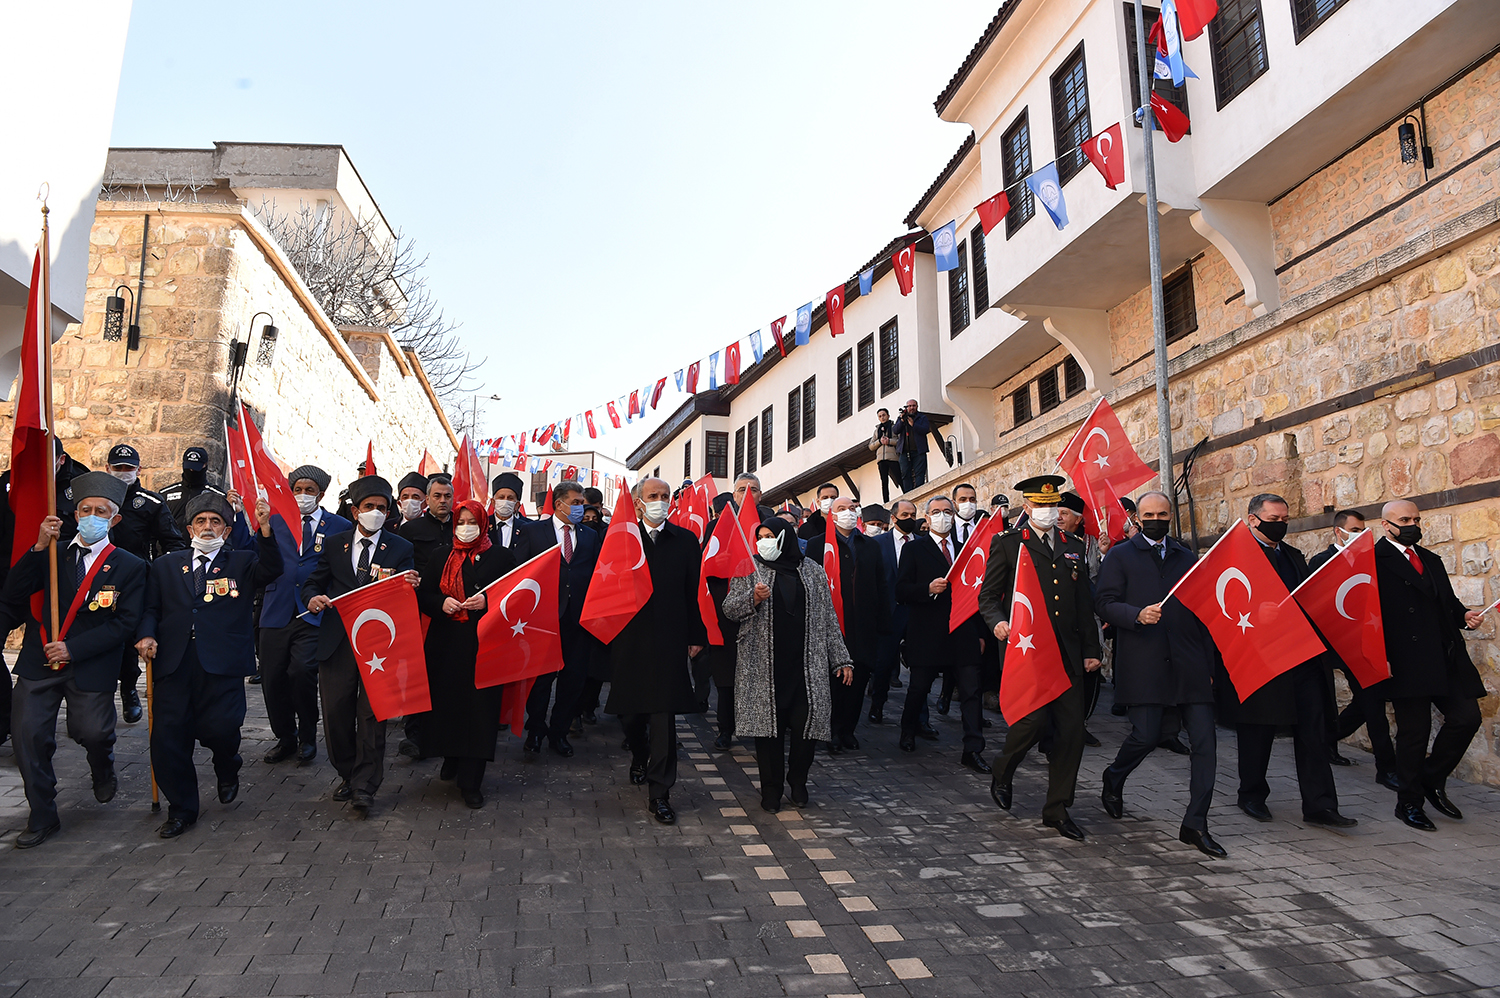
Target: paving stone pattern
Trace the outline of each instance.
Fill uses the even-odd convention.
[[[560,996],[967,996],[1374,996],[1500,993],[1500,790],[1454,784],[1451,795],[1469,816],[1424,836],[1394,821],[1392,793],[1375,785],[1370,757],[1338,772],[1343,810],[1362,822],[1347,834],[1301,824],[1289,741],[1277,742],[1271,780],[1274,823],[1256,824],[1233,808],[1234,735],[1221,729],[1219,800],[1210,824],[1231,857],[1213,862],[1175,840],[1186,793],[1187,759],[1157,751],[1127,784],[1126,818],[1111,822],[1098,803],[1099,775],[1127,730],[1103,705],[1091,725],[1106,747],[1087,751],[1075,816],[1090,838],[1075,844],[1040,826],[1045,762],[1030,758],[1017,776],[1015,811],[1005,815],[989,801],[987,780],[960,768],[958,719],[934,716],[943,737],[908,756],[896,750],[896,726],[861,727],[864,749],[817,762],[807,809],[761,812],[751,751],[713,752],[709,718],[684,718],[675,828],[650,821],[612,719],[586,730],[574,758],[524,759],[518,739],[506,735],[486,782],[487,807],[470,812],[431,761],[414,763],[391,754],[385,784],[367,821],[327,799],[335,778],[326,760],[304,769],[258,761],[270,744],[258,691],[252,687],[241,798],[227,809],[213,801],[212,771],[199,751],[205,806],[199,826],[173,842],[160,841],[149,805],[145,725],[121,726],[119,796],[108,806],[93,802],[81,749],[65,740],[59,751],[63,832],[34,851],[8,849],[27,814],[9,745],[0,750],[0,998],[382,994]]]

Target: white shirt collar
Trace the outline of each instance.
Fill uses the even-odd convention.
[[[1409,547],[1392,538],[1387,533],[1382,539],[1394,547],[1404,556],[1408,555]]]
[[[88,545],[82,542],[81,535],[75,534],[70,546],[85,550],[88,557],[97,556],[105,545],[109,544],[110,540],[108,534],[93,545]]]

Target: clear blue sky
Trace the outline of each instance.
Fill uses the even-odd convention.
[[[901,220],[967,134],[966,126],[939,121],[931,105],[998,5],[967,0],[836,3],[530,3],[434,4],[263,2],[251,7],[135,0],[111,143],[118,146],[207,147],[215,140],[342,143],[390,221],[430,254],[431,284],[476,355],[486,356],[481,392],[504,397],[484,407],[483,435],[514,432],[601,404],[762,327],[825,292],[905,228]],[[640,435],[634,432],[608,441],[628,448]]]

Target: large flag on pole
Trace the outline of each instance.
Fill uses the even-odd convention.
[[[471,499],[483,503],[487,498],[487,480],[484,466],[480,461],[469,436],[465,433],[456,457],[455,469],[452,483],[455,503]]]
[[[233,420],[226,419],[225,427],[226,443],[226,452],[228,456],[230,487],[239,493],[244,501],[243,510],[252,531],[259,531],[259,522],[255,513],[256,499],[259,493],[244,419],[237,414]],[[301,529],[292,530],[298,521],[293,521],[285,524],[300,548]]]
[[[971,534],[946,577],[951,595],[950,632],[955,630],[978,611],[978,600],[985,574],[991,541],[994,535],[1005,529],[1003,516],[991,515]]]
[[[423,644],[423,629],[414,590],[404,572],[358,588],[332,600],[348,636],[371,709],[378,722],[392,717],[431,711],[431,703]]]
[[[1054,700],[1068,690],[1071,686],[1055,631],[1046,610],[1046,597],[1028,551],[1024,545],[1020,548],[1011,608],[1010,626],[999,695],[1002,716],[1011,725]],[[1039,612],[1034,608],[1039,604],[1044,608]]]
[[[285,474],[275,456],[265,443],[244,404],[239,404],[239,422],[245,435],[251,459],[256,491],[243,497],[246,507],[252,507],[254,499],[263,493],[266,497],[272,513],[280,515],[290,530],[294,524],[299,524],[301,515]],[[300,536],[300,530],[293,530],[294,535]]]
[[[841,563],[837,531],[832,516],[825,516],[826,525],[823,552],[821,561],[827,577],[833,604],[842,634],[846,632],[845,625],[841,573]]]
[[[38,249],[34,260],[23,332],[11,449],[9,505],[14,516],[14,532],[9,564],[14,564],[36,541],[42,520],[55,510],[55,460],[50,407],[51,366],[48,314],[50,310],[46,286],[48,262],[42,249]]]
[[[1114,496],[1126,496],[1133,490],[1157,477],[1134,450],[1124,429],[1107,400],[1101,398],[1058,457],[1058,466],[1076,481],[1086,478],[1095,496],[1103,502],[1105,490],[1100,487],[1108,485]]]
[[[1391,676],[1387,657],[1382,613],[1376,579],[1373,531],[1366,530],[1349,545],[1332,556],[1291,593],[1312,620],[1327,642],[1351,670],[1361,685],[1367,688]]]
[[[622,490],[600,550],[580,618],[581,625],[606,644],[613,640],[652,596],[653,585],[632,495]]]

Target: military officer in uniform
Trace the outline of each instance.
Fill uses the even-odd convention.
[[[184,549],[187,544],[163,498],[156,493],[145,489],[139,481],[140,457],[136,448],[126,444],[117,444],[107,453],[107,473],[126,483],[127,489],[120,513],[121,520],[111,531],[112,543],[149,563],[156,555]],[[124,648],[119,675],[119,687],[123,721],[136,724],[142,717],[143,710],[136,686],[141,674],[139,655],[132,644]]]
[[[228,493],[207,481],[207,467],[208,457],[206,447],[194,446],[185,450],[182,459],[182,479],[164,488],[160,494],[166,503],[180,534],[186,535],[187,504],[200,493],[209,492],[225,498]]]
[[[194,740],[212,751],[219,802],[228,805],[236,799],[239,787],[241,727],[247,710],[244,677],[255,672],[253,595],[256,588],[281,576],[283,558],[273,533],[268,502],[257,500],[256,514],[260,526],[257,551],[233,550],[226,545],[236,514],[225,499],[205,491],[187,503],[191,550],[166,553],[152,564],[136,650],[153,661],[154,697],[150,752],[154,775],[168,802],[168,819],[159,829],[160,838],[176,838],[196,823],[199,810],[198,780],[193,761]]]
[[[1100,667],[1101,647],[1094,617],[1086,551],[1081,539],[1056,527],[1064,478],[1045,474],[1015,484],[1025,499],[1028,524],[992,539],[979,599],[980,612],[998,640],[1008,640],[1018,558],[1022,545],[1028,551],[1046,600],[1071,687],[1052,702],[1019,719],[1011,719],[1003,753],[994,766],[991,794],[1001,809],[1011,809],[1014,776],[1026,753],[1041,737],[1048,723],[1052,729],[1052,750],[1049,757],[1049,788],[1043,812],[1044,824],[1070,839],[1083,840],[1084,834],[1066,811],[1073,803],[1084,738],[1086,676]]]

